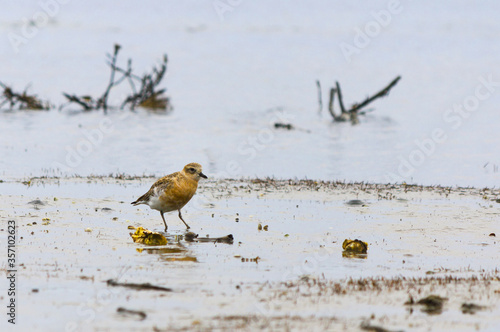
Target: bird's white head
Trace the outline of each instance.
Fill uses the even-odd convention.
[[[202,167],[200,164],[196,163],[189,163],[183,168],[182,173],[187,177],[196,181],[199,181],[200,178],[207,178],[207,176],[206,175],[202,173]]]

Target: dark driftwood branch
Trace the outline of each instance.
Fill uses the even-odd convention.
[[[319,112],[320,113],[321,113],[323,105],[322,104],[322,98],[321,85],[319,80],[316,81],[316,82],[318,93]]]
[[[118,309],[117,307],[117,312],[123,315],[134,315],[139,316],[139,317],[141,321],[145,319],[146,319],[147,315],[145,312],[136,310],[132,310],[121,307],[119,307]]]
[[[78,104],[84,108],[84,110],[88,111],[93,109],[94,108],[92,104],[92,99],[85,98],[83,97],[79,97],[75,95],[70,95],[66,93],[63,93],[63,95],[67,98],[69,102],[73,102]],[[86,99],[87,99],[87,101],[83,100]]]
[[[336,115],[335,115],[333,107],[334,103],[334,98],[336,90],[335,88],[331,88],[330,90],[329,99],[328,109],[333,118],[336,119]]]
[[[115,287],[119,286],[138,290],[154,290],[170,292],[172,291],[172,289],[167,287],[153,285],[149,283],[143,283],[139,284],[135,283],[122,283],[112,279],[106,280],[107,286],[111,286]]]
[[[329,112],[335,121],[346,121],[350,120],[352,124],[356,124],[359,122],[358,115],[363,115],[372,109],[366,111],[360,112],[360,110],[368,105],[372,102],[377,99],[385,96],[389,94],[390,90],[398,83],[402,76],[399,76],[394,79],[383,89],[371,97],[367,97],[363,102],[353,104],[349,110],[346,110],[344,105],[342,93],[340,85],[338,81],[336,81],[336,87],[331,88],[330,91],[328,107]],[[336,115],[334,111],[334,100],[335,94],[338,94],[338,101],[341,111],[340,115]],[[319,81],[317,81],[317,86],[320,87]]]
[[[114,52],[112,56],[108,55],[110,59],[110,63],[109,64],[111,68],[110,78],[109,81],[108,85],[105,91],[101,97],[97,102],[97,104],[96,108],[98,109],[102,107],[104,111],[104,113],[106,113],[108,107],[107,102],[110,91],[112,87],[118,84],[119,83],[115,82],[116,62],[119,51],[121,47],[119,44],[115,44],[114,47]]]
[[[336,85],[336,91],[338,95],[339,103],[339,105],[341,109],[341,113],[346,113],[345,107],[344,107],[342,94],[341,90],[340,85],[337,80]]]
[[[349,112],[356,112],[360,110],[362,108],[366,106],[376,99],[382,97],[386,96],[390,91],[398,82],[401,78],[401,76],[397,76],[394,80],[390,82],[388,86],[387,86],[372,97],[369,97],[359,104],[354,104],[351,108]]]
[[[122,83],[121,82],[125,79],[127,79],[134,94],[136,93],[136,88],[133,79],[140,80],[141,80],[141,77],[136,75],[132,73],[133,69],[132,68],[132,61],[130,58],[127,63],[127,70],[125,70],[119,67],[115,67],[115,70],[123,74],[123,75],[119,80],[118,79],[116,84]]]
[[[68,99],[69,103],[75,103],[83,107],[83,109],[87,111],[96,109],[103,109],[104,113],[107,113],[108,105],[108,99],[111,89],[122,81],[123,79],[115,80],[115,74],[117,70],[116,63],[119,51],[122,47],[118,44],[114,44],[114,51],[112,55],[106,54],[109,59],[108,65],[111,67],[111,71],[109,81],[107,86],[104,92],[101,97],[95,100],[89,96],[80,96],[72,95],[63,92],[63,95]]]

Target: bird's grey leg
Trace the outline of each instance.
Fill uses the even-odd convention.
[[[189,228],[190,230],[190,226],[183,220],[181,213],[181,210],[179,208],[178,212],[179,210],[179,217],[183,222],[186,226],[188,230]]]
[[[160,211],[161,216],[165,225],[165,232],[167,231],[168,227],[164,218],[164,212],[162,211]]]

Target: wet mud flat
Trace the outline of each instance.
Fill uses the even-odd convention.
[[[154,182],[153,178],[119,176],[57,179],[34,179],[0,182],[0,240],[5,245],[8,219],[16,222],[18,278],[17,286],[18,328],[25,329],[63,331],[108,331],[122,329],[134,331],[207,330],[304,330],[417,331],[440,330],[467,331],[473,330],[494,331],[500,329],[500,242],[500,191],[496,189],[427,187],[404,185],[352,184],[336,182],[258,180],[214,180],[202,182],[196,196],[183,210],[184,217],[199,240],[192,239],[174,212],[165,216],[170,230],[164,234],[160,214],[146,207],[134,207],[129,204]],[[155,246],[134,243],[130,235],[135,227],[142,227],[166,235],[167,245]],[[368,244],[367,254],[351,255],[342,250],[344,239],[360,239]],[[212,239],[227,238],[230,233],[232,241],[220,242]],[[0,264],[2,270],[7,271],[6,258]],[[1,280],[0,287],[5,290],[7,281]],[[1,294],[2,304],[8,298]]]

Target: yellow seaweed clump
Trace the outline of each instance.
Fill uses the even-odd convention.
[[[153,246],[161,245],[165,245],[167,244],[167,240],[165,236],[160,233],[151,231],[143,228],[144,227],[138,227],[136,228],[135,229],[135,233],[130,233],[130,235],[135,243],[139,243],[147,245],[155,245]]]
[[[349,239],[345,239],[342,245],[343,250],[343,257],[354,258],[366,258],[366,256],[368,248],[368,244],[365,242],[357,239],[353,240]]]

